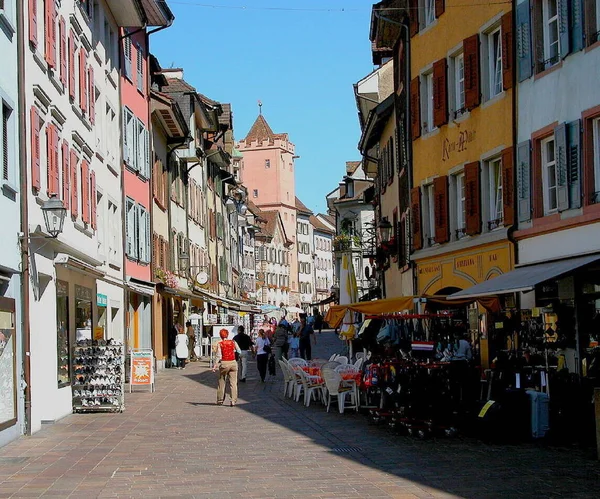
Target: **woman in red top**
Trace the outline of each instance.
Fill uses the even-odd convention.
[[[219,333],[221,340],[214,345],[213,350],[213,354],[218,360],[218,364],[214,363],[213,372],[219,367],[219,376],[217,392],[217,405],[223,405],[225,397],[226,383],[227,378],[229,378],[231,402],[231,406],[236,406],[238,394],[237,379],[238,364],[236,360],[236,352],[241,354],[241,350],[235,341],[227,339],[229,334],[228,329],[221,329]]]

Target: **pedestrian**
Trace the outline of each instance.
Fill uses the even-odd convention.
[[[258,332],[258,336],[254,346],[256,355],[257,367],[262,382],[264,383],[267,371],[268,358],[271,351],[270,342],[265,333],[265,330],[261,328]]]
[[[282,360],[283,356],[287,351],[288,345],[288,333],[289,325],[286,320],[282,320],[276,328],[274,338],[273,338],[275,350],[275,356],[277,361]]]
[[[299,330],[298,332],[294,332],[292,337],[290,340],[290,358],[297,358],[300,356],[299,351]]]
[[[241,350],[240,359],[240,382],[246,382],[247,368],[248,356],[252,346],[253,342],[249,335],[245,334],[245,329],[243,325],[239,325],[238,328],[238,334],[232,339],[237,343]]]
[[[231,406],[236,406],[238,395],[237,377],[238,369],[238,364],[236,360],[236,353],[241,354],[240,348],[236,342],[228,339],[229,332],[226,328],[219,331],[220,341],[215,343],[213,347],[213,355],[217,360],[212,367],[213,373],[219,368],[219,376],[217,392],[217,405],[223,405],[225,397],[227,379],[229,379]]]
[[[195,336],[196,336],[194,327],[192,325],[191,321],[186,321],[186,334],[189,340],[188,345],[188,357],[189,361],[195,361],[196,357],[195,352],[196,340]]]
[[[312,344],[316,344],[316,337],[313,329],[311,325],[307,323],[307,318],[306,314],[301,314],[300,318],[301,320],[301,324],[299,346],[300,354],[301,358],[307,360],[311,360],[312,356],[311,339],[312,336]]]
[[[182,326],[178,323],[177,328],[178,333],[175,339],[175,348],[177,360],[177,366],[179,370],[185,368],[186,360],[189,354],[188,347],[189,341],[188,337],[185,333]]]
[[[170,357],[169,362],[169,367],[174,368],[178,368],[178,363],[176,353],[176,339],[178,332],[178,324],[173,324],[169,331],[168,340],[168,344]]]
[[[299,332],[299,331],[301,327],[301,323],[298,317],[297,316],[292,324],[292,329],[294,333]]]

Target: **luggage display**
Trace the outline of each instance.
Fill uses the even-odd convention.
[[[545,437],[549,429],[549,398],[548,394],[531,390],[527,390],[527,394],[530,400],[531,406],[531,434],[532,438],[536,439]]]

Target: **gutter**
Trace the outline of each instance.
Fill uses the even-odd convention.
[[[22,274],[21,281],[21,326],[23,338],[22,351],[23,373],[23,380],[22,384],[24,397],[25,424],[24,431],[25,435],[31,435],[31,366],[30,347],[31,343],[29,313],[29,285],[30,281],[29,262],[28,194],[27,141],[27,136],[25,92],[23,91],[25,87],[24,32],[22,28],[24,17],[24,2],[17,2],[17,46],[18,68],[17,77],[18,81],[19,131],[20,139],[19,144],[20,186],[21,226],[25,236],[20,240]]]

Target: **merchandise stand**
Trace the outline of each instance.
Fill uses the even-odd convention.
[[[124,412],[124,360],[123,345],[114,340],[79,340],[73,350],[73,363],[74,377],[72,385],[73,407],[73,412]]]

